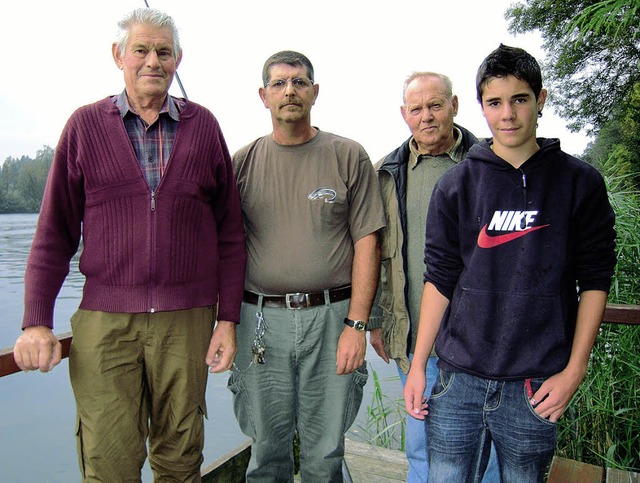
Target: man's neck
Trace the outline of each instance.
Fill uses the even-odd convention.
[[[154,97],[132,98],[127,92],[127,98],[130,106],[137,115],[150,125],[154,123],[158,116],[163,106],[167,94],[166,94],[160,98]]]
[[[496,143],[492,143],[491,148],[494,152],[494,153],[517,169],[540,149],[540,148],[535,140],[531,143],[517,148],[510,148]]]
[[[272,136],[275,143],[281,145],[296,145],[303,144],[314,138],[317,134],[318,130],[309,124],[287,123],[280,123],[274,122]]]
[[[446,153],[454,146],[456,142],[456,138],[453,132],[450,137],[437,144],[431,145],[426,145],[418,143],[414,138],[415,145],[417,149],[418,154],[422,155],[437,156]]]

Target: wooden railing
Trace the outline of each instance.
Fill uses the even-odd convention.
[[[640,305],[607,304],[603,319],[603,323],[640,325]],[[15,363],[12,352],[14,348],[0,349],[0,377],[20,372],[20,370]],[[62,345],[62,358],[68,357],[70,347],[72,338],[72,334],[69,332],[57,336]]]

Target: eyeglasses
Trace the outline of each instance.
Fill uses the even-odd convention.
[[[269,87],[274,90],[279,91],[285,89],[288,83],[291,82],[292,86],[295,90],[305,90],[309,88],[313,85],[313,81],[306,78],[300,77],[296,77],[291,79],[276,79],[271,81],[265,85],[265,88]]]

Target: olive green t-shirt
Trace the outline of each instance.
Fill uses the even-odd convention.
[[[371,161],[364,149],[356,142],[330,133],[319,131],[313,139],[301,145],[288,146],[276,144],[270,135],[261,138],[235,152],[233,159],[244,219],[248,255],[245,288],[258,293],[271,294],[318,291],[350,284],[354,241],[385,227],[384,213],[378,184]]]

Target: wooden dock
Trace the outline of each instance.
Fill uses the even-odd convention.
[[[345,459],[349,474],[345,476],[345,483],[383,483],[406,482],[408,467],[408,463],[404,452],[393,450],[353,441],[347,439],[345,443]],[[202,470],[202,483],[240,483],[244,481],[244,474],[250,458],[250,439],[242,445],[213,463]],[[301,481],[299,473],[293,480],[297,482]]]
[[[408,462],[404,452],[397,450],[393,450],[358,442],[347,440],[346,445],[345,459],[353,483],[380,483],[407,482]]]

